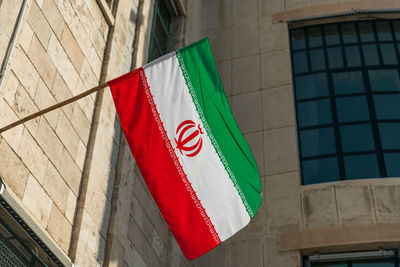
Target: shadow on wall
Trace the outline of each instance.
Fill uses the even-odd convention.
[[[124,265],[123,259],[124,251],[118,251],[118,253],[112,253],[114,250],[119,237],[118,232],[120,231],[116,227],[117,213],[117,209],[122,205],[131,207],[130,198],[124,199],[119,198],[122,172],[123,165],[124,153],[125,139],[117,113],[115,114],[113,129],[113,136],[112,140],[116,142],[116,145],[112,145],[109,157],[112,166],[109,170],[106,189],[107,197],[107,201],[99,231],[107,235],[101,237],[105,239],[105,243],[104,247],[100,242],[96,256],[96,260],[104,266],[107,266],[111,263],[119,265]],[[124,54],[122,73],[130,72],[134,60],[135,29],[140,26],[143,22],[137,20],[137,6],[135,3],[130,12],[129,19],[129,23],[127,31],[127,35]],[[129,218],[129,213],[125,215]],[[134,168],[134,164],[130,167]],[[121,201],[125,201],[125,205]]]

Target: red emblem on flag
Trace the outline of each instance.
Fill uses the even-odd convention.
[[[202,147],[202,139],[201,135],[203,134],[203,131],[198,123],[197,128],[195,122],[191,120],[184,120],[178,127],[176,131],[177,138],[174,139],[177,145],[177,148],[181,154],[189,157],[193,157],[197,155],[200,151]]]

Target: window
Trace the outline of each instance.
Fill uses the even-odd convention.
[[[0,266],[30,266],[47,267],[46,263],[38,256],[34,252],[34,251],[24,244],[24,240],[19,239],[17,235],[10,229],[4,221],[0,217]]]
[[[106,2],[110,10],[112,10],[113,7],[116,1],[114,0],[106,0]]]
[[[171,17],[170,8],[164,0],[156,0],[154,5],[153,22],[151,36],[150,40],[149,55],[149,62],[167,53],[168,51],[168,42],[170,35],[170,29]]]
[[[307,256],[303,258],[303,266],[306,267],[399,267],[399,257],[398,250],[396,249],[394,250],[368,251],[364,252],[345,253],[337,254],[329,254],[314,256]]]
[[[310,184],[351,179],[388,177],[400,177],[400,67],[399,63],[400,41],[400,20],[383,20],[379,21],[370,21],[338,23],[292,29],[290,33],[292,64],[300,158],[303,184]]]
[[[33,267],[60,266],[71,267],[73,264],[65,253],[54,242],[30,217],[7,190],[0,176],[0,266],[26,266]]]

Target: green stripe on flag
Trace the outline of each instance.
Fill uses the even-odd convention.
[[[248,213],[251,218],[256,214],[258,208],[261,203],[261,191],[262,187],[256,163],[249,147],[237,125],[230,110],[211,50],[208,39],[206,38],[190,45],[177,51],[177,57],[197,110],[205,128],[224,166],[236,188],[245,206]]]

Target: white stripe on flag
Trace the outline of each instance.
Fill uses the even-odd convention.
[[[238,193],[223,166],[211,142],[206,133],[202,135],[203,144],[200,152],[194,157],[188,157],[180,153],[176,148],[175,138],[178,138],[176,134],[177,127],[185,120],[191,120],[199,124],[201,122],[179,66],[179,63],[174,53],[170,53],[155,62],[159,64],[150,64],[144,67],[145,74],[158,111],[168,136],[175,149],[175,152],[186,174],[188,179],[205,209],[222,242],[249,223],[250,218]],[[205,131],[203,125],[200,127]]]

